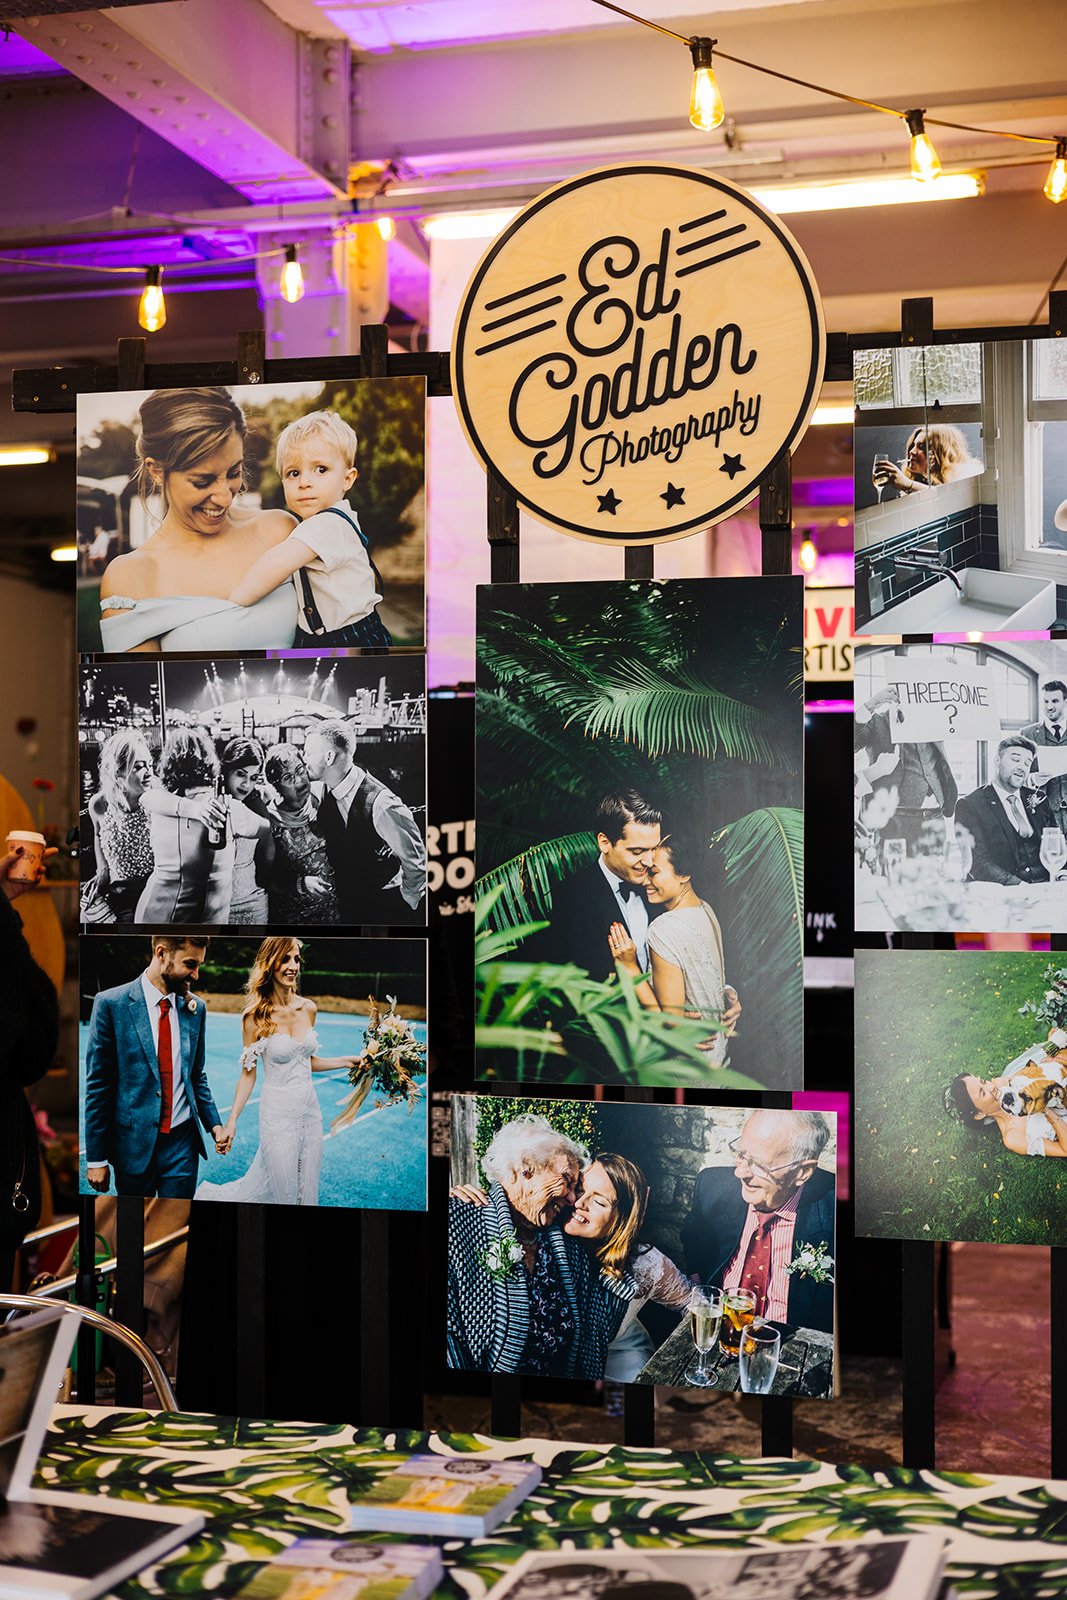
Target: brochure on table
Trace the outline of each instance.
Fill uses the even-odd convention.
[[[200,1530],[205,1520],[201,1513],[34,1488],[32,1483],[55,1398],[70,1355],[81,1317],[51,1307],[0,1328],[0,1600],[17,1600],[21,1596],[47,1597],[51,1600],[85,1600],[109,1590]]]

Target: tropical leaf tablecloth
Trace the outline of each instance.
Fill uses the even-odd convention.
[[[534,1459],[545,1469],[544,1482],[507,1524],[485,1540],[441,1540],[447,1580],[435,1600],[478,1600],[526,1549],[686,1546],[852,1539],[890,1534],[942,1532],[949,1541],[949,1572],[961,1600],[1057,1600],[1067,1594],[1067,1482],[893,1469],[877,1472],[800,1460],[750,1460],[703,1451],[586,1446],[535,1439],[504,1441],[475,1436],[115,1410],[60,1408],[54,1418],[40,1462],[39,1486],[94,1492],[125,1499],[157,1499],[205,1512],[208,1526],[194,1541],[117,1591],[127,1600],[151,1596],[232,1595],[276,1552],[299,1535],[345,1533],[347,1497],[414,1451],[485,1452],[500,1458]]]

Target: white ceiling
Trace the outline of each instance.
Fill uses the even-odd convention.
[[[582,29],[627,25],[624,19],[588,0],[372,0],[372,4],[351,0],[263,0],[273,12],[292,27],[311,33],[344,35],[359,51],[422,50],[478,41],[517,39],[573,33]],[[625,8],[689,34],[713,31],[709,6],[689,0],[639,0]],[[763,0],[716,0],[714,16],[763,9]],[[784,4],[805,5],[813,0],[781,0]]]

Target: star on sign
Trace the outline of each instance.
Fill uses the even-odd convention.
[[[723,462],[719,470],[728,474],[732,482],[737,474],[745,470],[740,454],[732,455],[724,453]]]
[[[665,502],[667,509],[684,504],[684,488],[679,488],[668,482],[667,491],[659,496]]]
[[[613,490],[609,489],[605,494],[597,496],[598,502],[598,511],[615,515],[618,506],[623,502],[615,495]]]

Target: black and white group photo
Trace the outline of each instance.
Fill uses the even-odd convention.
[[[421,657],[188,661],[141,658],[84,665],[80,672],[81,922],[162,926],[425,925],[425,661]]]
[[[860,931],[953,931],[1056,932],[1067,928],[1067,647],[1058,641],[984,642],[857,647],[855,662],[855,926]]]

